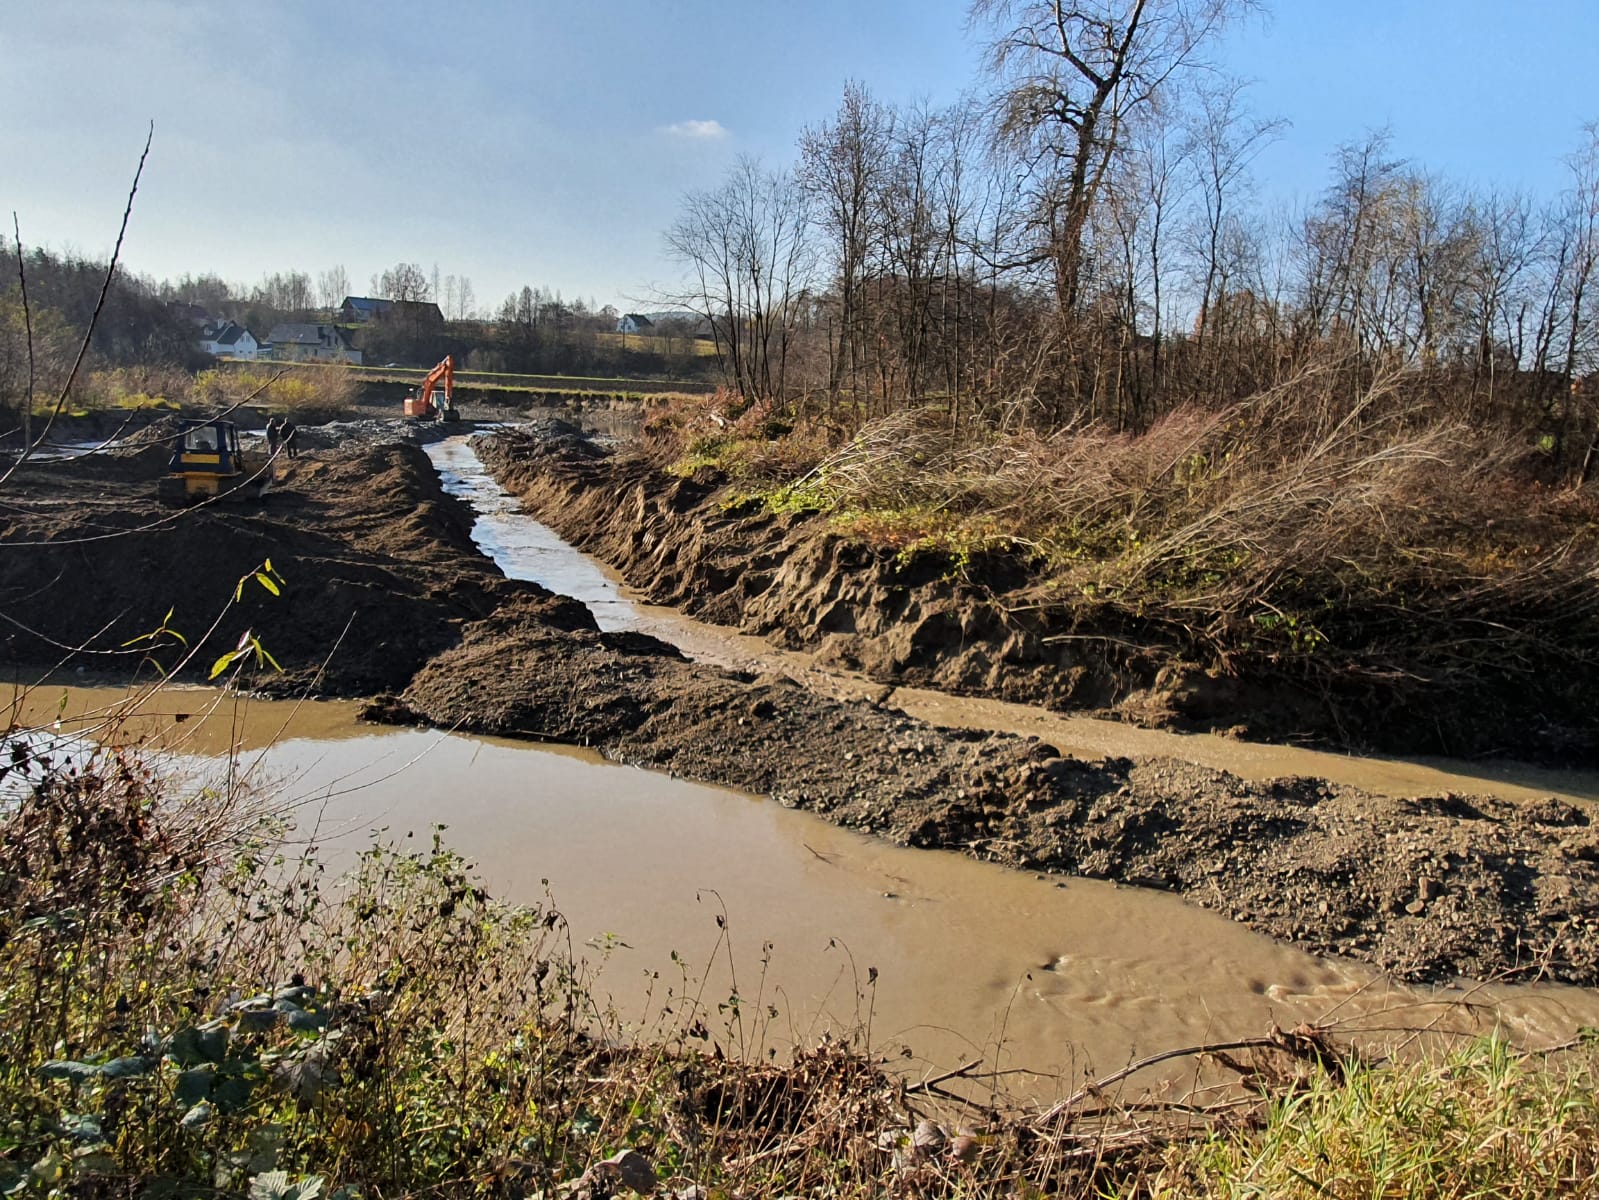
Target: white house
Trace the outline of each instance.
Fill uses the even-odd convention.
[[[202,351],[213,356],[249,360],[261,357],[261,345],[248,329],[232,321],[226,321],[216,324],[208,324],[202,328],[198,345]]]
[[[620,333],[645,333],[653,331],[654,324],[646,315],[635,313],[624,314],[618,321],[616,331]]]

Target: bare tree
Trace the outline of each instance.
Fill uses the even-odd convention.
[[[349,278],[344,265],[338,265],[318,273],[317,290],[322,308],[331,309],[338,307],[349,293]]]
[[[373,295],[398,302],[426,301],[431,299],[433,295],[427,276],[417,264],[402,262],[372,278]]]
[[[838,307],[837,328],[829,343],[838,346],[831,358],[828,380],[830,402],[837,398],[842,378],[847,374],[852,394],[858,391],[864,356],[865,329],[863,283],[875,198],[887,160],[893,125],[892,113],[873,99],[862,84],[848,82],[838,111],[833,120],[805,130],[801,137],[799,183],[814,200],[818,225],[831,242],[829,252]]]
[[[1085,236],[1115,156],[1124,148],[1128,124],[1150,105],[1175,76],[1196,64],[1200,48],[1250,2],[1245,0],[973,0],[972,19],[993,29],[989,60],[1001,82],[999,135],[1016,149],[1034,181],[1033,255],[1052,263],[1058,308],[1064,314],[1076,311],[1083,293]]]
[[[689,291],[674,299],[707,319],[730,381],[747,397],[785,401],[789,352],[812,281],[815,260],[809,237],[805,194],[787,174],[767,171],[747,156],[736,163],[721,189],[687,195],[678,220],[667,233],[668,250],[689,270]]]
[[[1215,323],[1213,301],[1226,285],[1222,246],[1230,207],[1253,159],[1287,127],[1284,121],[1258,119],[1249,114],[1242,98],[1243,81],[1225,79],[1198,87],[1195,92],[1196,102],[1188,131],[1188,155],[1201,203],[1195,238],[1197,257],[1201,264],[1202,277],[1196,338],[1202,355],[1205,340]]]
[[[314,307],[314,294],[310,276],[304,271],[276,272],[264,277],[254,292],[254,301],[268,308],[285,312],[298,313],[305,312]]]

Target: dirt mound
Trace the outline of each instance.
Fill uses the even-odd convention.
[[[1589,984],[1599,982],[1599,842],[1586,814],[1552,800],[1534,809],[1488,800],[1398,801],[1305,779],[1255,785],[1219,771],[1164,760],[1083,762],[1032,739],[932,728],[889,709],[824,699],[782,678],[729,675],[687,662],[673,647],[639,634],[598,633],[566,600],[519,600],[466,627],[462,641],[422,668],[389,718],[414,714],[440,726],[598,747],[626,761],[752,792],[909,845],[954,848],[1010,866],[1107,878],[1170,890],[1316,952],[1352,954],[1414,981],[1523,972]]]
[[[1476,681],[1467,689],[1422,669],[1337,682],[1313,681],[1272,656],[1229,650],[1230,674],[1205,669],[1171,629],[1120,617],[1087,619],[1049,593],[1020,552],[897,555],[839,535],[813,513],[774,515],[762,502],[744,501],[718,477],[673,478],[637,457],[571,451],[565,441],[545,442],[533,431],[510,431],[482,441],[478,451],[502,485],[562,536],[616,568],[651,601],[815,654],[821,663],[859,671],[878,681],[1118,717],[1136,723],[1411,754],[1500,755],[1566,763],[1599,761],[1599,704],[1579,663],[1542,673],[1539,694],[1529,694],[1527,680]]]
[[[195,652],[188,673],[204,673],[249,630],[286,670],[257,672],[257,683],[267,689],[295,688],[316,678],[319,693],[358,695],[401,688],[422,663],[455,641],[462,621],[485,615],[503,598],[533,588],[504,580],[470,543],[471,513],[443,492],[424,454],[412,447],[363,448],[350,457],[295,463],[264,504],[227,503],[182,510],[163,509],[154,501],[154,485],[165,466],[165,451],[158,447],[27,467],[17,474],[0,531],[0,660],[51,665],[81,647],[73,662],[102,670],[134,667],[148,651],[167,668],[180,659],[184,646],[166,635],[160,648],[123,643],[165,626],[181,635]],[[256,582],[239,583],[269,558],[284,583],[277,597]]]

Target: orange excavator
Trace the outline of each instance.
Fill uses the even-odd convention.
[[[457,421],[461,418],[453,399],[453,356],[446,356],[423,380],[419,390],[408,394],[404,402],[404,417],[426,420],[433,419],[448,422]]]

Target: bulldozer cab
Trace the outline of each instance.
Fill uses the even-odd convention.
[[[170,464],[173,471],[195,469],[221,475],[234,474],[240,454],[237,428],[233,423],[224,421],[185,421]]]
[[[241,449],[237,426],[225,420],[184,420],[169,463],[169,475],[160,482],[157,495],[164,502],[176,504],[192,503],[203,498],[223,496],[245,489],[256,499],[265,489],[267,480]]]

